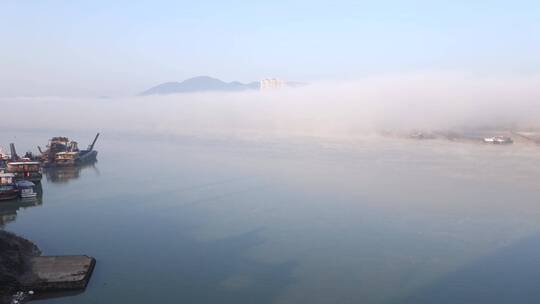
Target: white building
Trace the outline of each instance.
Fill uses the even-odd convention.
[[[267,78],[260,81],[260,89],[262,90],[275,89],[279,89],[285,86],[285,82],[282,80],[275,78],[270,78],[272,79]]]

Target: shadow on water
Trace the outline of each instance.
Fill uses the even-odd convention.
[[[266,241],[262,228],[209,240],[196,238],[193,234],[200,223],[182,220],[198,215],[188,208],[183,210],[182,219],[155,221],[147,213],[129,212],[128,222],[119,221],[112,231],[107,225],[94,225],[92,233],[87,234],[74,226],[73,233],[78,238],[71,240],[73,247],[79,248],[78,239],[91,250],[85,251],[97,259],[97,266],[87,289],[83,294],[56,294],[56,298],[40,299],[39,303],[169,303],[222,303],[227,304],[250,303],[266,304],[273,303],[296,282],[293,273],[297,266],[295,261],[271,262],[262,261],[249,255]],[[91,209],[90,213],[101,211]],[[131,223],[137,223],[134,227]]]
[[[98,167],[96,166],[97,160],[96,161],[82,165],[78,166],[62,167],[58,167],[44,168],[45,176],[48,182],[53,183],[67,183],[72,180],[80,178],[81,172],[85,170],[92,169],[99,173]]]
[[[498,251],[491,255],[476,261],[420,290],[404,298],[392,302],[398,304],[446,303],[450,304],[469,303],[511,304],[522,303],[540,303],[540,289],[538,285],[540,281],[540,235],[535,235]]]
[[[292,273],[298,263],[290,261],[282,263],[263,263],[246,257],[246,253],[252,248],[261,245],[264,241],[260,234],[261,230],[255,230],[250,232],[218,240],[207,242],[199,242],[190,247],[190,256],[198,258],[191,260],[180,261],[182,270],[189,278],[190,282],[185,282],[192,287],[180,298],[187,303],[272,303],[289,287],[293,280]]]
[[[128,261],[130,268],[121,270],[121,283],[110,283],[124,285],[116,287],[116,291],[111,290],[110,298],[116,298],[122,293],[122,303],[149,303],[153,302],[172,303],[256,303],[261,304],[272,303],[293,283],[293,271],[296,267],[296,262],[271,263],[261,262],[247,256],[250,250],[264,243],[260,229],[216,240],[200,241],[178,232],[177,227],[164,227],[163,223],[159,225],[148,225],[138,236],[144,244],[128,242],[123,244],[130,255],[123,256],[124,262]],[[113,276],[104,274],[105,282],[101,282],[102,286],[93,286],[102,289],[100,297],[107,293],[107,286]],[[116,272],[121,269],[108,269],[104,272]],[[98,276],[94,284],[101,281]],[[154,233],[160,234],[157,238]]]

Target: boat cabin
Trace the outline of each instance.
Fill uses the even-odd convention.
[[[14,183],[13,180],[14,182],[15,175],[12,173],[0,173],[0,185],[10,185]]]
[[[39,162],[25,161],[23,162],[9,162],[7,165],[8,171],[12,173],[15,172],[39,172],[41,166]]]
[[[14,185],[13,181],[15,177],[15,174],[9,173],[0,173],[0,200],[10,200],[15,199],[19,196],[19,191],[15,184]]]
[[[49,148],[53,148],[56,146],[62,146],[65,148],[68,146],[69,140],[67,137],[53,137],[53,138],[49,140],[48,146]]]
[[[39,162],[27,161],[22,162],[9,162],[7,165],[7,172],[15,174],[15,180],[27,180],[35,182],[39,182],[42,178],[41,169],[41,165]]]
[[[79,156],[79,152],[58,152],[55,157],[55,161],[57,165],[70,165],[75,164],[76,160]]]

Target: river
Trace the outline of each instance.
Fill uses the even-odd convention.
[[[540,147],[526,144],[499,146],[444,141],[371,138],[345,141],[302,138],[246,140],[187,137],[138,138],[104,133],[97,144],[98,162],[86,168],[44,173],[42,201],[35,205],[0,207],[6,228],[35,242],[46,255],[87,254],[98,259],[95,271],[86,292],[38,301],[35,303],[235,303],[368,303],[535,303],[540,301],[540,243]],[[0,135],[2,146],[14,140],[22,151],[47,143],[48,132],[21,132]],[[81,147],[93,134],[68,134],[80,140]]]

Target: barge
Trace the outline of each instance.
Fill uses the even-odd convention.
[[[41,159],[42,159],[44,167],[69,167],[82,165],[90,163],[96,162],[98,152],[94,150],[94,146],[100,134],[98,132],[97,134],[92,142],[85,151],[78,148],[78,143],[74,141],[69,141],[69,139],[65,137],[54,137],[49,144],[46,151],[41,151],[42,155]]]

